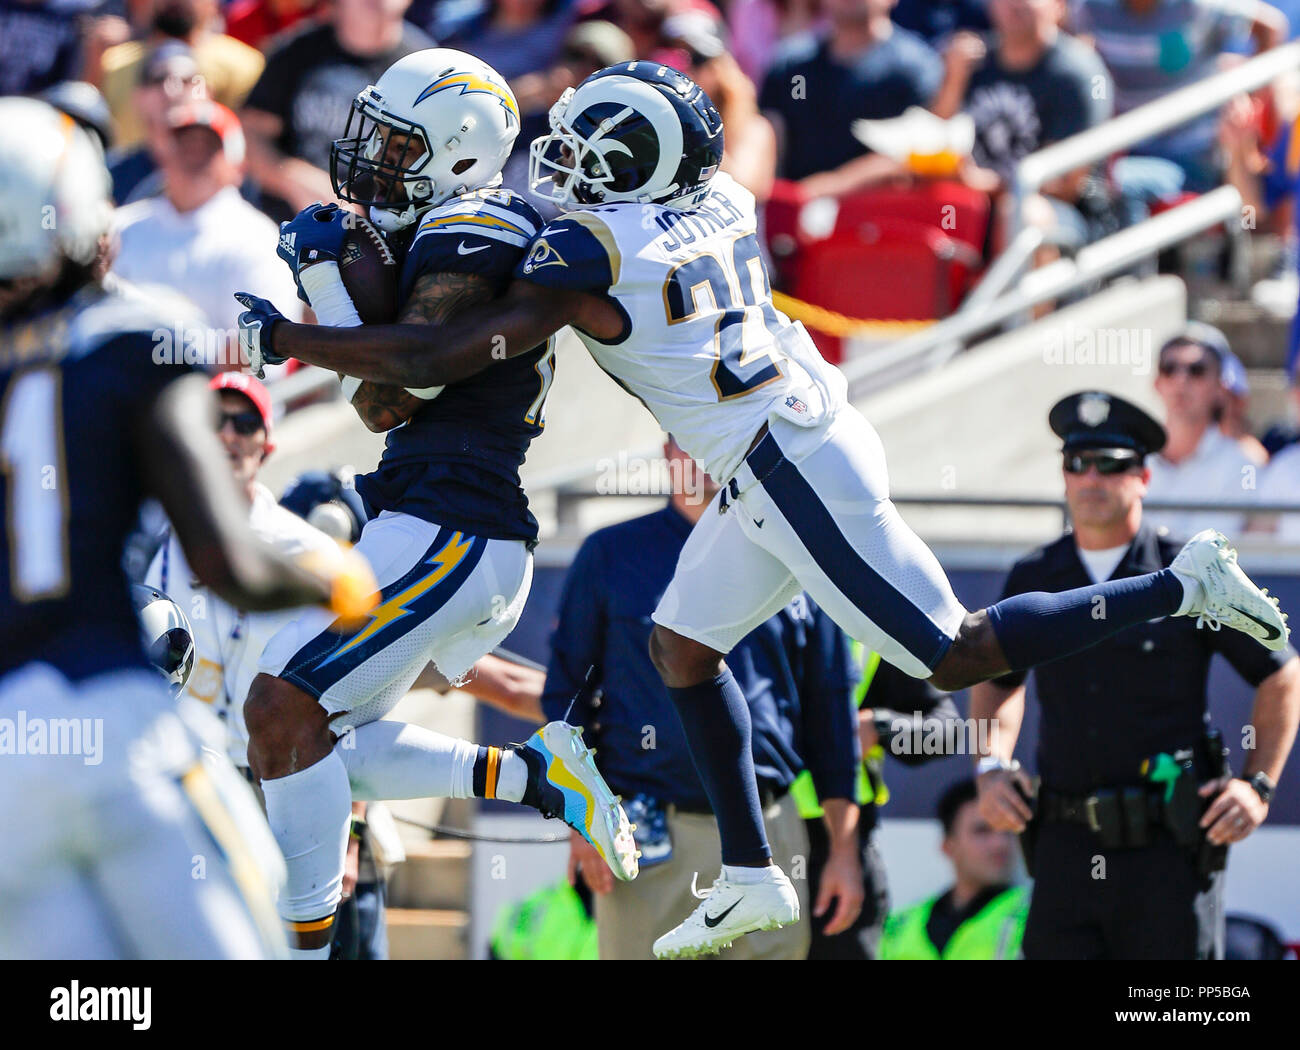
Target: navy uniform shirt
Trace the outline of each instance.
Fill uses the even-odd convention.
[[[1041,710],[1037,767],[1045,786],[1065,793],[1082,793],[1095,788],[1139,783],[1139,764],[1149,756],[1196,745],[1202,736],[1208,715],[1207,679],[1212,655],[1218,651],[1250,685],[1257,686],[1295,654],[1291,647],[1273,653],[1243,633],[1225,628],[1217,632],[1195,627],[1195,617],[1166,617],[1123,630],[1098,645],[1033,668]],[[1093,584],[1078,554],[1073,535],[1069,534],[1017,561],[1008,576],[1002,597],[1033,591],[1059,592]],[[1111,578],[1127,578],[1157,571],[1171,564],[1182,545],[1144,523]],[[1012,672],[996,681],[1009,689],[1024,681],[1025,672]]]
[[[685,808],[705,810],[709,804],[689,753],[680,720],[648,655],[651,615],[672,576],[692,524],[670,505],[663,510],[594,532],[580,547],[565,581],[542,701],[547,719],[561,718],[591,665],[596,665],[601,697],[597,710],[577,713],[570,720],[592,726],[588,742],[600,748],[602,772],[614,790],[627,795],[642,793]],[[754,761],[760,785],[776,793],[784,792],[806,763],[821,798],[854,798],[859,755],[853,690],[857,680],[846,637],[810,599],[802,595],[743,639],[727,658],[752,711]]]
[[[191,365],[167,363],[168,343],[155,337],[196,328],[138,295],[109,294],[93,286],[80,291],[65,307],[0,328],[0,440],[3,444],[7,483],[0,487],[0,512],[8,526],[0,535],[0,676],[32,661],[46,662],[72,680],[127,667],[147,667],[122,562],[124,542],[135,525],[145,486],[131,430],[166,385],[191,370]]]
[[[554,339],[527,352],[498,362],[463,381],[446,386],[437,397],[423,405],[408,422],[389,432],[378,469],[357,479],[356,488],[373,510],[399,511],[478,536],[536,543],[537,527],[520,484],[519,473],[530,443],[543,429],[545,400],[554,373]],[[466,193],[424,213],[404,263],[399,290],[400,301],[406,302],[421,275],[441,273],[485,274],[503,292],[528,243],[542,223],[534,208],[512,191],[497,189]]]

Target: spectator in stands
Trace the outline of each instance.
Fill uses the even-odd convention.
[[[149,20],[142,39],[125,42],[104,52],[101,89],[114,115],[118,147],[126,149],[143,141],[145,134],[144,122],[133,106],[133,97],[151,53],[165,41],[181,41],[191,48],[208,96],[233,110],[240,106],[263,70],[264,60],[260,52],[216,30],[218,19],[218,0],[151,0],[146,9]]]
[[[402,19],[410,0],[335,0],[327,25],[306,24],[269,54],[266,70],[250,94],[242,117],[249,136],[249,170],[270,200],[263,200],[264,209],[275,218],[287,218],[314,202],[334,199],[328,167],[331,143],[343,134],[354,97],[403,55],[435,46],[431,37]]]
[[[291,28],[308,17],[316,16],[325,5],[326,0],[233,0],[225,10],[225,25],[227,34],[252,47],[263,50],[271,38]]]
[[[61,81],[85,78],[86,43],[92,21],[109,7],[109,0],[0,0],[0,95],[36,94]]]
[[[230,110],[214,101],[190,103],[171,112],[171,131],[158,158],[164,179],[162,193],[119,209],[115,215],[115,232],[121,241],[113,272],[128,281],[166,286],[190,299],[204,314],[213,331],[202,350],[209,363],[238,364],[237,316],[240,308],[232,295],[249,287],[269,289],[267,294],[285,314],[300,317],[302,312],[293,281],[275,255],[279,229],[240,195],[238,187],[243,175],[244,143],[238,120]],[[184,338],[197,344],[199,336],[186,333]],[[176,347],[177,352],[195,353],[190,347]]]
[[[143,140],[134,147],[116,151],[109,157],[109,167],[113,182],[114,200],[120,205],[162,192],[162,179],[158,158],[166,154],[170,146],[172,136],[171,115],[178,108],[207,98],[206,85],[190,48],[181,41],[167,41],[156,48],[149,56],[142,70],[140,81],[133,93],[133,106],[143,128]]]
[[[1238,99],[1226,108],[1220,127],[1220,140],[1226,156],[1226,179],[1237,188],[1254,221],[1253,229],[1271,231],[1283,239],[1284,270],[1289,278],[1291,306],[1293,316],[1286,353],[1286,369],[1293,375],[1300,363],[1300,312],[1295,312],[1296,296],[1295,270],[1297,245],[1300,241],[1300,211],[1297,207],[1297,191],[1300,187],[1300,118],[1286,125],[1266,155],[1262,150],[1253,109],[1246,100]]]
[[[731,50],[745,74],[757,84],[761,84],[782,42],[815,31],[820,21],[820,0],[733,0],[726,7],[731,34]]]
[[[717,107],[723,119],[725,134],[724,155],[720,167],[754,194],[760,204],[770,197],[776,174],[777,152],[776,136],[770,121],[759,112],[755,87],[728,51],[722,21],[700,11],[690,11],[665,19],[662,33],[670,48],[680,49],[685,59],[683,70],[703,88]]]
[[[566,35],[575,18],[576,0],[488,0],[480,14],[459,28],[458,32],[446,41],[446,45],[474,55],[491,66],[507,80],[548,68],[559,58]]]
[[[1058,28],[1066,8],[1063,0],[989,0],[989,12],[995,31],[983,37],[964,30],[953,36],[944,54],[946,78],[932,109],[946,119],[962,109],[975,121],[976,137],[971,161],[964,170],[964,180],[977,189],[998,195],[1004,229],[1013,199],[1002,193],[1013,181],[1016,167],[1025,156],[1096,125],[1111,116],[1111,93],[1106,70],[1093,51]],[[1104,182],[1089,166],[1057,179],[1024,204],[1021,222],[1065,233],[1078,245],[1088,243],[1126,223]],[[1045,263],[1056,254],[1049,250],[1038,262]]]
[[[611,0],[608,11],[604,16],[619,25],[631,38],[638,58],[653,59],[656,50],[663,46],[661,31],[663,22],[672,15],[692,10],[701,10],[720,18],[719,9],[707,0]]]
[[[889,915],[881,943],[880,958],[919,960],[955,959],[964,960],[1019,959],[1028,910],[1029,894],[1025,887],[1013,885],[1016,865],[1016,842],[1012,832],[995,830],[980,813],[975,781],[963,779],[947,789],[939,801],[937,815],[943,830],[942,851],[953,867],[954,883],[949,890]]]
[[[1235,35],[1248,31],[1258,52],[1281,44],[1287,37],[1287,20],[1277,9],[1259,0],[1081,0],[1072,13],[1073,30],[1091,38],[1115,81],[1115,112],[1123,113],[1213,74],[1219,69],[1226,47]],[[1219,184],[1223,169],[1216,154],[1217,114],[1210,113],[1130,149],[1131,157],[1118,161],[1113,172],[1128,196],[1141,192],[1150,198],[1175,197],[1179,191],[1204,192]]]
[[[1227,504],[1245,504],[1256,499],[1258,469],[1237,443],[1219,429],[1225,396],[1222,380],[1224,364],[1230,351],[1227,340],[1216,327],[1192,322],[1161,347],[1154,387],[1165,406],[1165,426],[1169,437],[1162,451],[1148,458],[1151,475],[1147,495],[1148,502],[1221,502]],[[1186,537],[1210,526],[1232,536],[1242,530],[1243,514],[1226,511],[1174,511],[1150,509],[1150,517],[1156,524],[1166,526],[1173,534]]]
[[[829,27],[818,34],[790,41],[770,69],[760,94],[760,106],[773,117],[780,140],[779,176],[800,182],[808,196],[842,196],[901,173],[895,161],[867,153],[850,130],[854,120],[895,118],[912,106],[929,106],[941,84],[944,70],[938,55],[920,38],[892,23],[889,16],[895,0],[826,0]]]

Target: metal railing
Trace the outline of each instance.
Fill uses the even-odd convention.
[[[1055,510],[1061,514],[1063,528],[1069,524],[1068,506],[1063,498],[1014,496],[991,494],[956,495],[951,493],[928,494],[922,493],[904,494],[890,496],[896,506],[927,506],[943,508],[989,510],[998,509],[1029,510]],[[1187,500],[1148,500],[1143,500],[1143,511],[1152,513],[1173,512],[1201,512],[1254,515],[1300,514],[1300,502],[1254,502],[1245,500],[1238,502]],[[575,481],[554,487],[556,521],[559,527],[576,526],[579,522],[578,510],[585,501],[597,499],[668,499],[669,490],[644,492],[620,491],[601,491]]]

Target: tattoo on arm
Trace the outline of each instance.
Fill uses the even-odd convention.
[[[398,320],[402,324],[437,324],[474,303],[489,301],[494,295],[493,282],[479,274],[437,273],[423,275],[418,280]],[[411,418],[425,402],[400,386],[364,381],[352,399],[354,408],[369,430],[378,433],[390,430]]]

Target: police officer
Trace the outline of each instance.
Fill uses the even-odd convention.
[[[1091,649],[1034,668],[1041,710],[1037,763],[1042,787],[1037,787],[1012,759],[1025,702],[1024,673],[1014,673],[972,689],[971,715],[989,724],[988,752],[977,764],[980,811],[993,827],[1020,832],[1035,883],[1024,940],[1025,958],[1221,958],[1223,938],[1222,877],[1228,845],[1247,837],[1264,819],[1300,720],[1300,661],[1291,647],[1274,654],[1240,632],[1198,629],[1193,618],[1169,617],[1124,630]],[[1063,440],[1064,482],[1073,530],[1013,565],[1002,593],[1055,592],[1162,569],[1171,563],[1182,543],[1143,522],[1142,501],[1150,474],[1144,460],[1164,445],[1164,429],[1144,411],[1114,395],[1090,390],[1063,399],[1050,410],[1049,425]],[[1227,769],[1221,738],[1209,728],[1206,684],[1212,654],[1218,652],[1256,689],[1252,717],[1256,740],[1237,779]]]

